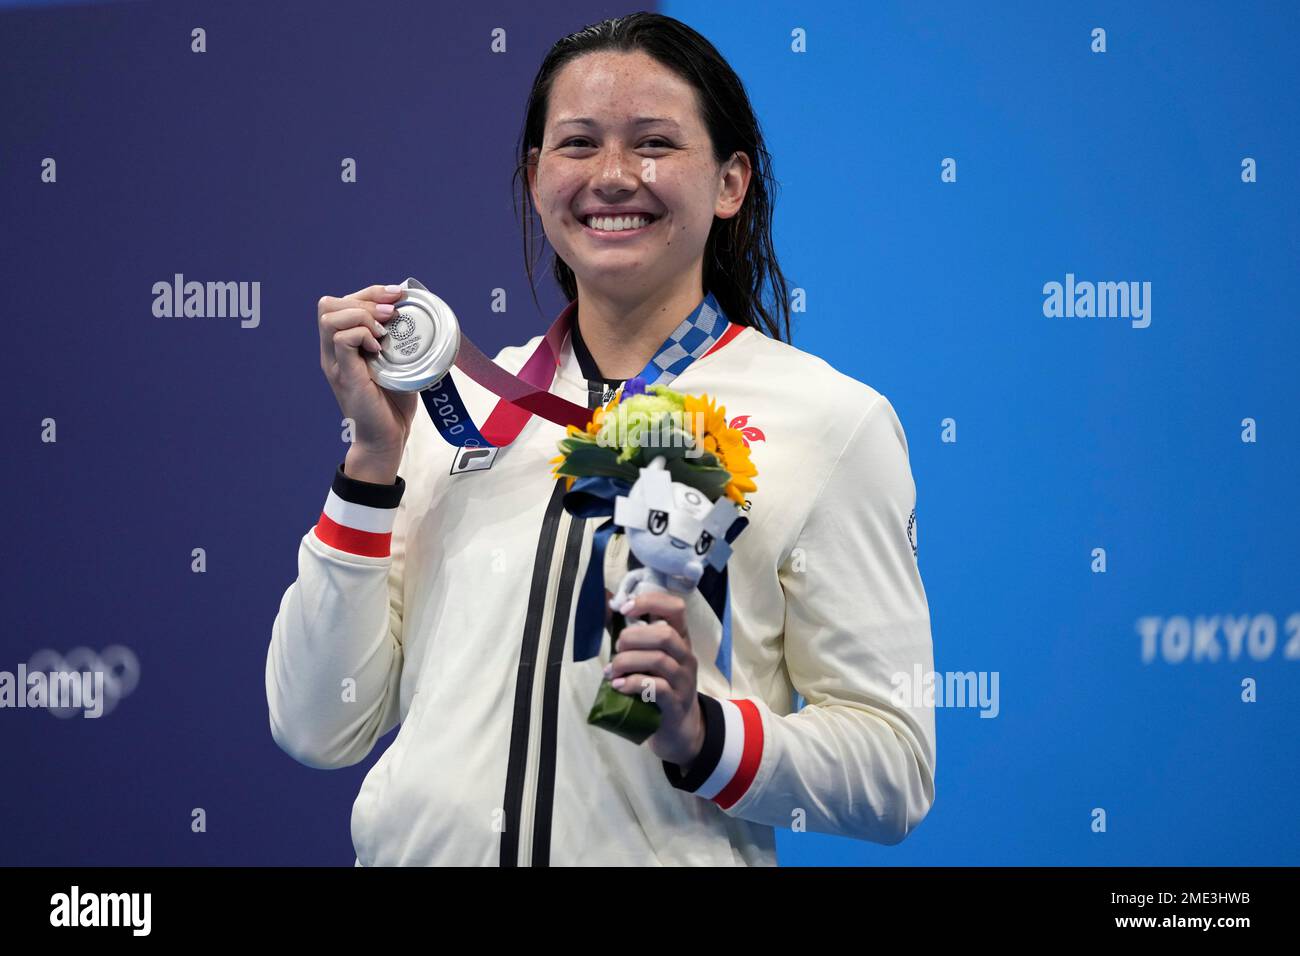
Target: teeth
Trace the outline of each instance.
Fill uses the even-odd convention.
[[[652,220],[647,216],[613,217],[590,217],[587,221],[587,225],[591,228],[602,231],[620,231],[644,227]]]

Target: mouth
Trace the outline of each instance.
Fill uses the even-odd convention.
[[[600,241],[615,241],[628,239],[643,235],[652,229],[662,216],[638,213],[633,215],[617,216],[603,215],[585,216],[580,219],[584,233]]]

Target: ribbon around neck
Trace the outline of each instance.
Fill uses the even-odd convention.
[[[565,342],[579,307],[576,299],[568,303],[549,328],[517,376],[496,364],[462,332],[453,365],[469,378],[499,398],[481,429],[473,421],[450,373],[420,393],[426,410],[445,442],[455,447],[504,447],[513,443],[534,415],[560,425],[584,428],[592,411],[550,392]],[[696,307],[667,337],[639,375],[648,384],[668,385],[697,359],[733,338],[743,327],[729,320],[711,290]],[[428,291],[418,280],[407,278],[408,287]]]

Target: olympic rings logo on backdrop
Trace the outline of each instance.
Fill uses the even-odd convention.
[[[26,664],[19,664],[16,672],[0,671],[0,708],[41,708],[64,720],[80,713],[85,718],[96,718],[112,712],[121,700],[132,693],[139,683],[140,667],[136,654],[125,645],[112,645],[98,653],[89,647],[79,646],[63,655],[49,648],[36,651]]]

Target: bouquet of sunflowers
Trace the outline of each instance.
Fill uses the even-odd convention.
[[[689,396],[633,377],[605,406],[596,408],[584,431],[571,424],[559,444],[561,454],[552,459],[553,477],[567,480],[564,507],[577,517],[609,517],[595,532],[587,575],[580,592],[575,629],[574,660],[586,660],[599,654],[608,607],[613,653],[625,622],[618,610],[626,599],[646,590],[665,590],[684,595],[698,586],[723,625],[716,664],[730,680],[730,613],[725,564],[731,543],[747,523],[735,506],[745,506],[745,493],[757,490],[748,446],[740,432],[726,426],[725,408],[717,408],[707,395]],[[605,679],[587,720],[639,744],[657,730],[661,713],[652,701],[620,693]],[[626,573],[613,602],[608,600],[604,585],[604,553],[611,534],[627,532],[630,553],[638,565]]]
[[[673,480],[695,487],[714,500],[724,494],[743,507],[744,493],[756,491],[748,447],[740,431],[726,426],[725,406],[717,409],[707,395],[689,396],[659,385],[645,386],[641,378],[630,378],[605,406],[596,408],[584,432],[570,424],[559,446],[562,454],[552,459],[554,477],[566,477],[569,490],[579,477],[603,476],[634,483],[641,469],[658,456],[664,456]]]

